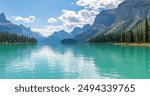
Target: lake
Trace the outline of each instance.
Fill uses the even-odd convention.
[[[113,78],[122,79],[150,79],[150,47],[125,46],[114,45],[108,44],[90,44],[86,43],[84,44],[67,45],[55,44],[48,44],[26,45],[0,45],[0,78],[3,79],[115,79]]]

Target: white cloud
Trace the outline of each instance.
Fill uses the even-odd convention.
[[[84,9],[82,10],[81,10],[77,12],[69,10],[63,10],[63,14],[58,18],[63,22],[63,24],[65,31],[71,32],[69,31],[71,31],[76,27],[81,27],[86,24],[92,24],[94,20],[94,19],[99,12],[97,11],[90,10]]]
[[[101,8],[110,9],[117,7],[119,3],[120,3],[125,0],[77,0],[76,3],[78,6],[82,6],[85,7],[81,10],[76,12],[72,10],[64,10],[62,11],[63,13],[60,17],[56,19],[54,18],[49,18],[48,22],[52,24],[58,21],[57,20],[57,19],[61,20],[63,24],[60,26],[47,26],[44,28],[34,28],[31,30],[36,31],[37,31],[41,33],[42,35],[47,36],[51,35],[52,34],[56,31],[64,30],[68,32],[70,32],[76,27],[81,27],[86,24],[90,24],[92,25],[97,14],[99,14],[99,12]],[[19,17],[14,19],[16,19],[16,21],[26,21],[27,23],[28,19],[26,18]],[[75,5],[73,4],[75,3],[71,2],[72,5]]]
[[[63,24],[65,31],[71,32],[69,31],[71,31],[76,27],[81,27],[86,24],[91,24],[93,23],[95,18],[98,13],[99,15],[99,10],[102,8],[109,9],[117,7],[119,3],[120,3],[125,0],[77,0],[76,4],[79,6],[83,6],[85,8],[77,12],[70,10],[65,10],[61,11],[64,13],[58,18],[63,22]]]
[[[120,3],[125,0],[79,0],[75,3],[79,6],[82,6],[86,8],[88,8],[94,10],[98,10],[100,8],[106,8],[111,9],[117,7],[119,3]]]
[[[39,32],[44,36],[46,37],[52,34],[57,31],[63,30],[65,28],[62,26],[47,26],[44,28],[32,28],[31,30],[35,32]]]
[[[13,16],[12,18],[16,20],[14,21],[20,22],[21,21],[22,22],[31,23],[35,22],[36,18],[35,16],[30,16],[26,18],[19,16]]]
[[[48,23],[52,23],[50,24],[55,23],[58,21],[54,18],[49,18],[48,21]]]

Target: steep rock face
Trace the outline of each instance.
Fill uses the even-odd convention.
[[[104,10],[99,14],[97,15],[93,24],[91,28],[92,29],[87,30],[82,33],[75,36],[74,35],[74,39],[78,40],[79,41],[88,41],[88,39],[89,39],[98,33],[98,31],[102,31],[101,32],[105,30],[111,26],[115,21],[116,15],[116,10],[114,9],[110,9],[112,10]]]
[[[140,3],[138,2],[142,3],[140,2],[147,4],[145,3],[149,3],[150,1],[148,0],[125,0],[125,2],[129,3],[133,2],[131,3],[138,3],[136,2]]]
[[[125,1],[118,5],[118,7],[114,9],[106,10],[103,11],[99,13],[96,17],[91,29],[83,34],[83,33],[79,36],[78,34],[78,38],[80,38],[80,40],[85,40],[85,41],[92,37],[94,37],[101,34],[102,33],[104,33],[109,32],[107,33],[116,32],[122,32],[123,29],[126,28],[126,30],[134,29],[137,26],[142,22],[148,17],[149,20],[150,18],[150,0],[125,0]],[[98,32],[95,32],[96,31]]]
[[[116,10],[117,12],[116,13],[117,15],[115,23],[116,23],[120,22],[124,20],[125,21],[139,19],[140,20],[144,20],[146,17],[150,8],[149,4],[148,3],[144,3],[144,1],[139,2],[141,1],[139,0],[134,0],[136,1],[132,0],[134,1],[126,1],[120,4]]]
[[[7,20],[4,13],[1,13],[0,16],[0,31],[3,32],[10,32],[20,34],[22,34],[22,32],[21,28],[17,25],[16,25],[11,22]]]
[[[114,9],[110,9],[112,10],[104,10],[99,14],[97,15],[94,22],[92,26],[93,29],[99,29],[97,30],[101,29],[101,30],[105,29],[105,28],[110,26],[115,22],[116,16],[116,10]]]
[[[135,27],[146,19],[149,13],[150,7],[150,0],[127,0],[125,1],[120,4],[119,4],[118,8],[114,9],[116,10],[116,18],[114,22],[109,28],[110,29],[106,31],[108,32],[119,32],[123,30],[123,28],[127,28],[125,29],[128,30],[135,28]]]
[[[150,1],[148,0],[127,0],[125,1],[119,5],[117,9],[116,10],[116,19],[114,23],[110,28],[111,29],[107,31],[108,33],[115,32],[120,32],[125,28],[127,29],[125,30],[130,30],[131,28],[131,30],[135,28],[137,26],[147,18],[150,10]]]

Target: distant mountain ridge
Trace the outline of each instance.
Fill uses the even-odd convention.
[[[55,32],[51,35],[47,37],[44,41],[47,42],[59,42],[63,39],[72,37],[71,36],[71,34],[68,34],[70,33],[63,31],[65,30],[60,30],[62,31]]]
[[[74,28],[72,32],[69,33],[63,30],[56,32],[55,32],[44,40],[44,41],[49,42],[59,42],[64,39],[76,39],[75,36],[82,33],[87,31],[87,30],[91,29],[91,25],[87,24],[86,26],[85,24],[82,28],[78,27]]]

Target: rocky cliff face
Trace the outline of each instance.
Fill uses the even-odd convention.
[[[131,30],[135,28],[137,26],[147,18],[150,11],[150,0],[127,0],[125,1],[119,5],[117,9],[116,10],[116,17],[115,21],[112,25],[111,27],[110,25],[110,30],[108,30],[109,34],[111,32],[120,32],[124,29],[122,28],[126,28],[126,30],[130,30],[131,28]]]
[[[135,26],[139,23],[143,21],[148,15],[150,8],[150,0],[127,0],[125,1],[118,6],[118,8],[111,10],[106,10],[106,13],[102,12],[98,15],[97,16],[93,25],[94,26],[105,24],[102,22],[98,22],[97,17],[99,20],[110,21],[109,26],[110,29],[114,28],[115,29],[117,28],[117,29],[121,27],[127,27],[125,28],[130,29]],[[101,27],[96,27],[96,30],[97,28],[100,32],[103,29],[107,27],[107,26],[102,27],[100,26]],[[106,17],[111,17],[113,18],[104,19],[101,15],[105,16]],[[109,13],[113,13],[113,17],[112,14],[105,14],[109,12]],[[94,23],[97,22],[99,23]],[[112,30],[114,31],[116,30],[114,30]]]
[[[147,0],[131,0],[131,1],[128,0],[120,4],[116,10],[117,17],[116,18],[115,23],[118,23],[124,21],[133,20],[133,21],[137,19],[142,21],[143,20],[147,17],[149,10],[150,10],[150,0],[148,0],[149,1],[148,3],[147,1]]]
[[[96,16],[94,23],[92,27],[94,29],[99,29],[97,30],[101,29],[101,30],[105,29],[105,28],[110,26],[115,22],[116,16],[116,10],[114,9],[110,9],[112,10],[104,10],[99,14]]]
[[[111,33],[112,32],[121,32],[125,27],[128,30],[133,29],[137,26],[147,18],[150,20],[150,0],[126,0],[117,6],[119,7],[115,9],[105,10],[101,12],[97,15],[93,24],[92,27],[91,31],[87,31],[86,33],[80,35],[85,38],[82,40],[88,40],[90,38],[98,35],[105,32]],[[84,36],[88,34],[89,34],[86,38]],[[97,32],[94,31],[97,30]]]
[[[126,3],[132,3],[130,2],[134,3],[138,3],[136,2],[140,3],[143,2],[141,3],[145,3],[145,4],[150,2],[150,0],[125,0]]]

